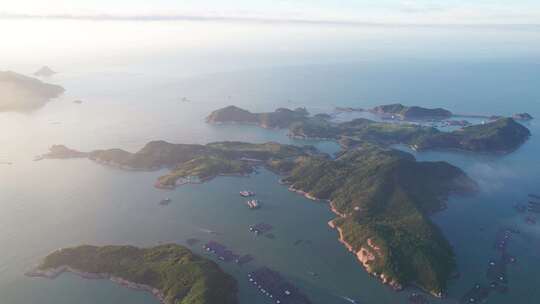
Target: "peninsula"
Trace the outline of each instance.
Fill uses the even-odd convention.
[[[429,219],[430,213],[445,209],[445,199],[451,194],[467,194],[476,192],[477,185],[461,170],[445,162],[417,162],[411,154],[391,149],[385,149],[372,145],[367,144],[344,152],[336,160],[307,158],[300,159],[283,182],[289,185],[291,190],[304,194],[307,198],[329,200],[332,211],[339,216],[328,224],[339,232],[339,239],[357,258],[366,270],[399,291],[405,285],[414,284],[440,298],[445,291],[447,282],[456,268],[452,248],[440,231]]]
[[[289,189],[312,199],[328,200],[332,209],[338,217],[329,224],[338,230],[340,239],[350,251],[354,253],[366,270],[397,289],[412,283],[439,297],[445,290],[447,281],[455,267],[452,249],[442,234],[429,219],[429,214],[444,209],[446,197],[452,194],[467,194],[476,191],[476,184],[459,169],[444,162],[417,162],[411,154],[370,144],[362,144],[344,151],[334,160],[311,147],[299,147],[274,143],[256,144],[237,142],[223,142],[201,145],[173,144],[157,140],[148,144],[136,153],[115,149],[89,152],[82,155],[98,162],[123,168],[149,170],[164,167],[171,168],[171,173],[158,179],[157,187],[172,187],[195,180],[199,181],[223,174],[245,175],[251,172],[258,166],[263,166],[284,176],[282,183],[289,185]],[[45,158],[81,157],[81,152],[56,146]]]
[[[21,112],[34,110],[46,104],[51,99],[59,97],[65,90],[61,86],[45,83],[35,78],[29,77],[9,71],[0,71],[0,112],[7,111],[17,111]]]
[[[129,246],[109,246],[99,247],[86,245],[77,247],[60,249],[48,255],[38,267],[25,275],[35,277],[55,278],[65,272],[71,272],[84,278],[97,279],[108,279],[129,288],[151,292],[162,304],[212,304],[216,303],[231,304],[237,304],[237,283],[231,276],[223,272],[216,263],[194,254],[186,248],[176,244],[168,244],[150,248],[140,248]]]
[[[512,118],[499,118],[493,121],[482,124],[469,126],[450,132],[441,131],[435,128],[411,123],[381,122],[360,118],[351,121],[339,123],[330,121],[324,116],[319,115],[309,116],[305,111],[280,109],[272,113],[254,114],[236,107],[232,106],[214,111],[206,120],[211,123],[219,122],[252,123],[267,127],[288,128],[290,137],[302,139],[321,139],[338,141],[345,149],[364,143],[376,144],[385,147],[397,144],[405,144],[416,150],[451,149],[484,153],[507,153],[515,150],[530,137],[530,131],[524,126],[518,123]],[[432,117],[436,115],[440,117],[452,114],[443,109],[427,109],[416,107],[405,107],[398,104],[376,107],[373,111],[398,114],[404,117]],[[277,115],[279,123],[267,124],[257,120],[262,115]],[[241,115],[237,113],[243,113],[248,116]]]
[[[185,144],[174,144],[163,141],[154,141],[147,144],[139,151],[132,153],[119,149],[97,150],[90,152],[80,152],[61,145],[55,145],[51,147],[49,153],[39,156],[43,159],[87,158],[99,163],[130,170],[155,170],[163,168],[171,169],[170,173],[159,178],[156,183],[157,188],[171,188],[191,182],[202,182],[213,178],[219,175],[232,175],[243,176],[252,173],[256,165],[263,165],[278,171],[282,169],[276,164],[276,160],[288,161],[300,156],[318,155],[318,157],[327,157],[310,146],[301,147],[289,145],[283,145],[272,142],[257,144],[238,142],[218,142],[205,145]]]

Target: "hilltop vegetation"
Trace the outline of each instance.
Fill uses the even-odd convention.
[[[395,150],[387,150],[371,145],[363,145],[363,147],[346,152],[335,160],[304,158],[291,172],[290,176],[283,180],[293,188],[304,192],[313,197],[330,200],[333,210],[341,216],[332,223],[340,232],[341,238],[359,258],[369,272],[375,274],[386,283],[398,288],[403,285],[414,283],[435,295],[441,294],[446,288],[446,283],[455,267],[452,249],[439,230],[431,222],[428,215],[444,208],[444,200],[450,193],[470,193],[476,189],[476,184],[459,169],[444,162],[417,162],[412,155]]]
[[[196,177],[201,181],[207,180],[215,177],[219,175],[246,175],[253,172],[253,166],[246,162],[238,160],[233,160],[221,157],[209,156],[202,156],[180,164],[168,174],[163,176],[158,179],[158,184],[163,187],[173,187],[177,184],[178,180],[192,177]]]
[[[376,114],[387,116],[393,116],[399,119],[406,120],[414,120],[437,119],[443,119],[451,117],[453,113],[445,109],[439,108],[435,108],[433,109],[416,106],[405,106],[401,104],[390,104],[388,105],[383,105],[375,107],[370,111]]]
[[[256,165],[271,165],[274,160],[286,160],[319,153],[312,146],[301,147],[289,145],[283,145],[271,142],[258,144],[239,142],[224,142],[210,143],[206,145],[180,144],[174,144],[163,141],[154,141],[147,144],[139,151],[132,153],[119,149],[97,150],[90,152],[80,152],[61,145],[53,145],[48,154],[43,155],[43,158],[56,159],[75,158],[86,157],[99,163],[110,165],[126,169],[149,170],[168,168],[173,170],[168,174],[159,178],[155,186],[167,188],[173,187],[180,178],[196,178],[200,180],[207,180],[219,175],[245,175],[251,173]]]
[[[264,166],[274,171],[285,175],[284,182],[290,184],[292,189],[301,191],[312,197],[331,200],[332,209],[340,217],[332,222],[339,231],[341,240],[356,254],[370,273],[377,274],[383,281],[396,287],[410,283],[414,283],[436,295],[442,292],[455,265],[451,248],[440,232],[430,221],[428,215],[444,208],[444,198],[451,193],[467,193],[475,190],[475,184],[461,170],[444,162],[417,162],[411,154],[392,149],[384,149],[377,145],[365,144],[343,151],[336,159],[332,159],[310,147],[300,147],[275,143],[255,144],[239,142],[221,142],[204,145],[172,144],[157,140],[148,144],[138,152],[132,153],[116,149],[96,151],[83,154],[102,163],[125,165],[129,168],[148,169],[164,166],[173,169],[170,173],[160,178],[156,187],[173,187],[179,183],[189,182],[192,177],[205,180],[221,174],[249,174],[258,166]],[[71,153],[75,157],[81,156],[79,151],[55,147],[57,155],[51,154],[47,156],[64,158]]]
[[[456,149],[474,152],[485,152],[489,153],[508,152],[515,150],[530,137],[530,132],[527,128],[510,118],[500,118],[482,125],[474,125],[450,132],[443,132],[435,128],[410,123],[378,122],[363,118],[356,119],[348,122],[336,123],[328,120],[328,116],[322,115],[308,116],[304,109],[291,110],[279,109],[275,112],[254,114],[236,107],[232,106],[214,111],[206,120],[211,123],[225,122],[248,123],[254,123],[264,127],[279,128],[288,128],[291,137],[306,139],[322,139],[339,141],[346,149],[364,143],[368,143],[386,146],[397,144],[406,144],[417,150],[440,149]],[[453,114],[443,109],[429,109],[418,107],[407,107],[400,104],[394,104],[376,107],[370,111],[379,114],[392,114],[407,119],[447,118]]]
[[[97,247],[88,245],[58,250],[47,256],[39,267],[39,270],[45,270],[68,266],[81,272],[96,274],[106,274],[132,282],[149,286],[158,289],[164,294],[166,304],[212,304],[216,303],[231,304],[237,303],[237,283],[231,276],[224,273],[216,263],[194,254],[188,249],[178,245],[169,244],[150,248],[140,248],[129,246],[111,246]]]
[[[258,125],[264,128],[288,128],[292,123],[308,119],[309,114],[305,108],[299,108],[292,110],[285,108],[280,108],[273,112],[257,113],[253,113],[235,106],[230,106],[217,110],[211,113],[205,120],[209,123],[215,124],[222,123],[231,123],[254,124]]]
[[[418,150],[439,149],[458,149],[470,151],[487,152],[510,152],[518,147],[530,137],[530,131],[522,125],[516,122],[511,118],[501,118],[496,121],[484,124],[471,126],[452,132],[439,132],[430,136],[421,136],[412,141],[412,147]]]

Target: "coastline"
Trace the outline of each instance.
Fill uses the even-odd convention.
[[[186,185],[190,185],[203,184],[208,182],[218,177],[248,177],[252,174],[230,173],[232,174],[219,174],[211,176],[204,178],[198,178],[198,180],[194,180],[190,177],[184,178],[180,178],[176,181],[174,185],[165,185],[160,183],[159,179],[155,182],[154,187],[158,189],[165,190],[173,190],[179,187]]]
[[[165,299],[164,293],[158,289],[148,285],[132,282],[122,278],[113,276],[113,275],[106,273],[91,273],[80,271],[69,266],[65,265],[55,268],[42,270],[36,268],[25,273],[25,276],[33,278],[44,278],[53,280],[62,274],[68,272],[76,275],[83,279],[94,280],[109,280],[123,287],[138,291],[142,291],[150,293],[162,304],[170,304]]]
[[[370,248],[361,247],[359,250],[355,250],[352,245],[345,240],[343,230],[334,223],[335,219],[328,222],[329,227],[338,231],[338,241],[345,246],[348,251],[354,254],[356,258],[368,274],[378,278],[384,285],[388,285],[395,291],[400,291],[404,289],[403,285],[394,280],[390,280],[383,274],[376,274],[371,268],[369,264],[372,261],[376,259],[376,253],[378,256],[379,249],[372,241],[371,239],[368,239],[368,244]],[[321,201],[322,199],[314,197],[314,196],[301,190],[295,188],[291,185],[288,190],[302,195],[306,198],[315,201]],[[332,212],[341,218],[346,218],[347,215],[339,212],[334,206],[331,200],[326,200],[329,204]],[[286,185],[286,184],[282,182],[280,183]]]

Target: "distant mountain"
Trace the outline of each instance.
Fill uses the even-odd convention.
[[[489,152],[493,153],[501,152],[505,153],[515,150],[529,138],[531,134],[528,129],[511,118],[501,118],[493,122],[466,127],[460,130],[451,132],[439,132],[430,136],[419,137],[411,146],[417,150],[440,149],[456,149],[477,152]]]
[[[0,112],[5,111],[28,111],[36,109],[43,106],[51,99],[60,96],[65,90],[63,87],[56,85],[45,83],[35,78],[29,77],[10,71],[0,71]]]
[[[448,118],[452,116],[452,112],[445,109],[439,108],[425,108],[417,106],[405,106],[401,104],[391,104],[385,105],[378,106],[372,109],[371,112],[381,115],[386,115],[395,116],[395,118],[405,120],[413,120],[436,119],[443,119]]]
[[[253,113],[235,106],[227,106],[227,107],[213,111],[205,120],[209,123],[215,124],[226,123],[253,124],[266,128],[287,128],[293,123],[306,120],[308,118],[309,114],[305,108],[298,108],[293,110],[285,108],[280,108],[273,112]]]
[[[533,118],[533,116],[528,113],[517,113],[513,115],[512,118],[516,120],[526,121],[534,119]]]
[[[43,67],[36,71],[33,75],[39,77],[49,77],[57,73],[47,66],[43,66]]]

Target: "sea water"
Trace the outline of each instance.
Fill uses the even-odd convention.
[[[270,303],[247,283],[246,273],[262,265],[278,270],[316,303],[348,303],[343,297],[355,298],[360,303],[406,303],[411,290],[395,293],[365,273],[353,256],[337,240],[337,234],[326,223],[334,217],[326,203],[307,200],[278,184],[279,176],[262,169],[249,178],[219,177],[205,184],[184,186],[170,192],[152,188],[156,178],[167,171],[134,172],[105,167],[84,159],[33,161],[34,156],[45,153],[51,144],[63,144],[82,151],[116,147],[135,152],[153,139],[181,143],[203,143],[225,140],[313,145],[330,154],[340,150],[335,143],[291,140],[284,131],[242,126],[210,126],[203,121],[210,111],[233,103],[253,111],[270,111],[278,107],[307,107],[312,113],[331,112],[335,106],[368,107],[393,101],[413,105],[445,107],[457,113],[510,115],[516,112],[528,112],[540,118],[539,32],[534,28],[508,30],[437,28],[371,28],[276,25],[252,25],[176,22],[149,23],[62,21],[2,21],[4,28],[36,29],[54,31],[49,45],[36,36],[14,37],[1,52],[0,68],[29,74],[45,63],[61,73],[46,80],[66,87],[64,96],[31,113],[0,113],[0,161],[13,163],[0,166],[0,300],[1,304],[54,303],[157,303],[150,295],[118,287],[113,282],[84,280],[66,273],[55,280],[28,278],[22,274],[56,248],[88,244],[126,244],[146,247],[168,242],[186,244],[188,238],[219,241],[238,253],[254,255],[254,261],[241,267],[220,262],[221,267],[238,279],[241,303]],[[522,232],[511,241],[510,251],[519,261],[508,268],[509,293],[490,296],[489,303],[529,303],[540,296],[535,283],[540,273],[540,226],[528,226],[512,207],[517,202],[526,203],[528,193],[540,191],[540,148],[538,120],[525,123],[534,136],[518,150],[508,155],[482,155],[452,152],[413,153],[420,160],[445,160],[463,169],[482,186],[479,195],[450,199],[448,209],[432,217],[454,247],[461,276],[450,283],[448,300],[429,299],[434,303],[453,303],[476,283],[487,283],[485,273],[489,260],[497,256],[493,246],[496,231],[502,227],[516,227]],[[246,189],[255,191],[262,204],[261,210],[249,210],[237,192]],[[251,234],[247,227],[260,222],[272,224],[274,239]],[[92,43],[81,37],[75,29],[89,32]],[[173,201],[168,207],[157,204],[167,196]],[[27,44],[40,51],[15,51]],[[204,255],[200,243],[190,249]]]

